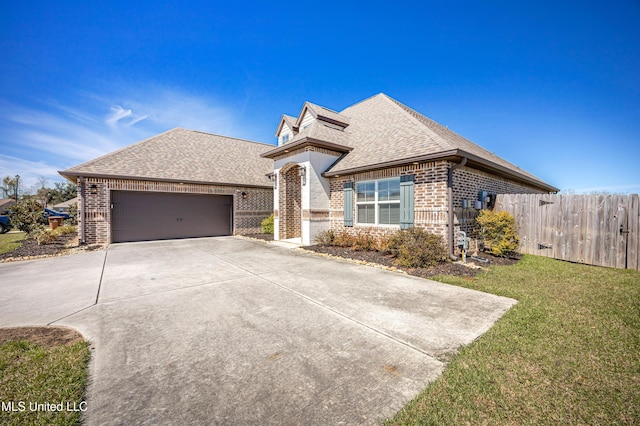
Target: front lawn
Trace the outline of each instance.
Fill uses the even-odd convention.
[[[87,378],[87,367],[89,359],[89,344],[77,333],[71,330],[50,327],[19,329],[0,329],[0,400],[2,404],[0,411],[0,425],[31,425],[35,424],[60,425],[74,425],[79,423],[81,412],[88,407],[83,401]]]
[[[27,235],[23,232],[16,233],[10,233],[0,234],[0,254],[11,252],[21,246],[22,243],[25,239]]]
[[[488,424],[638,424],[640,417],[640,272],[574,264],[537,256],[526,256],[517,265],[494,268],[473,278],[438,276],[439,281],[517,299],[518,303],[482,337],[459,352],[441,376],[392,419],[387,424]]]

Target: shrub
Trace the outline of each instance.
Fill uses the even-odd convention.
[[[38,245],[43,245],[50,244],[55,242],[57,236],[49,229],[42,226],[32,230],[32,232],[28,235],[36,241]]]
[[[369,229],[365,230],[359,229],[354,237],[351,248],[357,251],[374,251],[377,246],[376,242],[376,238],[371,234]]]
[[[355,237],[349,233],[345,231],[340,232],[334,236],[333,244],[334,246],[343,247],[351,247],[354,245],[355,241]]]
[[[37,230],[37,228],[46,224],[47,222],[44,215],[44,209],[35,199],[28,199],[18,202],[9,208],[9,215],[12,225],[22,231],[30,234]]]
[[[70,217],[67,221],[73,225],[76,225],[78,222],[77,217],[78,219],[78,203],[74,203],[69,206],[68,213]]]
[[[388,249],[397,259],[397,263],[402,266],[414,268],[429,267],[438,264],[446,259],[446,252],[442,238],[434,234],[428,232],[421,228],[417,228],[413,227],[406,230],[400,230],[389,238]]]
[[[262,220],[261,224],[262,232],[265,234],[273,234],[274,232],[274,216],[272,213],[271,215],[263,220]]]
[[[515,219],[511,214],[505,211],[495,212],[488,210],[482,210],[476,218],[476,222],[480,227],[480,235],[484,242],[485,248],[490,250],[491,253],[497,256],[506,256],[513,255],[517,251],[519,244]]]
[[[66,225],[58,226],[55,230],[51,231],[54,236],[59,236],[76,233],[77,231],[76,227],[72,225],[64,224]]]
[[[317,244],[324,246],[329,246],[333,245],[335,237],[335,234],[333,230],[326,230],[328,231],[323,231],[321,232],[315,237],[314,242]]]

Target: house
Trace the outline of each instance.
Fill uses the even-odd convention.
[[[77,206],[78,201],[78,197],[75,197],[71,199],[57,204],[56,204],[52,206],[53,210],[64,213],[69,213],[71,207],[73,206]]]
[[[379,94],[337,112],[306,101],[297,117],[283,115],[276,130],[277,146],[269,145],[182,129],[173,130],[59,173],[80,185],[81,234],[84,241],[99,243],[212,235],[246,234],[259,231],[259,222],[273,211],[275,240],[294,239],[308,246],[321,231],[369,232],[378,235],[394,233],[399,229],[417,226],[443,236],[452,253],[457,232],[479,207],[487,207],[496,193],[546,193],[559,190],[384,94]]]
[[[275,239],[300,238],[303,244],[311,244],[318,233],[328,229],[356,233],[363,230],[375,234],[388,234],[416,225],[443,236],[451,251],[459,229],[467,217],[472,217],[478,199],[481,207],[486,207],[495,193],[521,193],[554,192],[559,190],[384,94],[378,94],[338,112],[306,102],[297,117],[284,115],[277,128],[278,147],[261,155],[274,160],[274,174],[277,183],[274,193]]]
[[[272,161],[259,156],[274,146],[244,140],[177,128],[58,173],[78,185],[79,232],[81,241],[91,244],[103,244],[119,242],[256,233],[261,231],[260,222],[273,211],[273,185],[268,176],[272,171]]]
[[[0,199],[0,213],[2,213],[8,210],[11,206],[15,204],[16,202],[15,200],[10,198],[5,198],[7,199]]]

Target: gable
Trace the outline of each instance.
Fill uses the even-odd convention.
[[[307,109],[304,114],[301,120],[300,121],[300,129],[303,130],[312,124],[316,121],[316,119],[311,112]]]

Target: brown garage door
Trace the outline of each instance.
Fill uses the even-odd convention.
[[[168,239],[232,235],[232,196],[189,194],[159,193],[122,191],[112,191],[111,195],[112,205],[112,242],[123,242]]]

